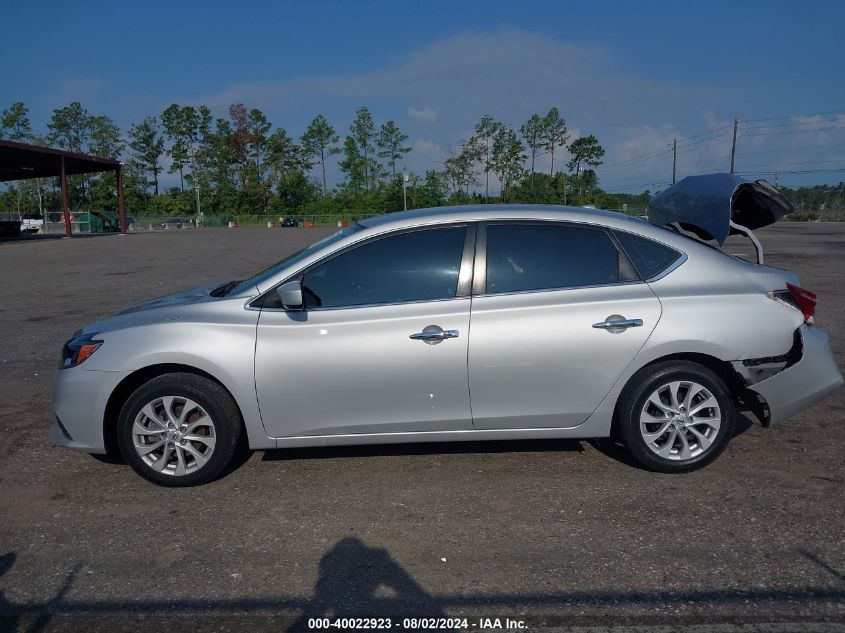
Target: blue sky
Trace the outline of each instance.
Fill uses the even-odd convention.
[[[595,134],[608,151],[599,175],[604,187],[631,190],[672,177],[669,144],[677,137],[679,176],[728,168],[732,118],[741,118],[737,157],[738,171],[845,168],[845,47],[841,42],[845,2],[480,2],[476,1],[306,2],[49,2],[6,0],[0,49],[1,108],[18,99],[29,105],[34,126],[43,130],[52,110],[77,99],[95,114],[108,114],[124,127],[173,103],[208,104],[219,117],[233,101],[262,109],[274,124],[298,136],[316,113],[324,113],[343,135],[357,107],[367,104],[378,122],[393,118],[410,137],[415,149],[407,158],[409,169],[437,168],[485,112],[517,127],[532,114],[557,105],[574,134]],[[785,184],[843,181],[843,172],[781,175]]]

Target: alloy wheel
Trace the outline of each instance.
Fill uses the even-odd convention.
[[[198,471],[208,462],[215,448],[216,434],[213,420],[203,407],[191,399],[180,396],[162,396],[154,399],[141,408],[134,421],[132,429],[132,437],[135,450],[149,468],[165,475],[182,476]]]
[[[659,457],[675,461],[685,461],[696,458],[706,452],[715,442],[722,424],[722,415],[717,399],[705,386],[693,381],[673,381],[658,387],[646,400],[640,414],[640,433],[648,448]]]

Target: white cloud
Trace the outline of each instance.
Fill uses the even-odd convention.
[[[409,105],[408,110],[409,117],[430,123],[436,121],[438,112],[429,106],[426,106],[420,109]]]
[[[427,138],[421,137],[417,137],[412,146],[412,151],[408,156],[414,159],[412,164],[417,171],[423,171],[431,169],[437,170],[442,169],[443,163],[448,156],[447,152],[437,143]]]
[[[403,99],[407,103],[426,103],[418,112],[454,112],[448,121],[439,116],[440,121],[451,128],[466,127],[486,113],[517,126],[535,112],[543,113],[555,104],[568,119],[586,128],[609,122],[623,124],[652,122],[657,117],[697,103],[712,91],[693,85],[674,85],[665,81],[647,81],[633,77],[602,49],[586,47],[515,29],[483,33],[466,33],[438,41],[412,54],[403,63],[371,71],[328,77],[316,77],[279,81],[261,81],[240,83],[199,99],[221,109],[234,102],[241,101],[272,112],[308,106],[311,112],[340,107],[345,111],[357,104],[367,104],[375,112],[384,101]]]
[[[273,122],[297,134],[318,111],[325,114],[342,136],[356,108],[367,104],[377,121],[393,118],[410,136],[423,136],[443,149],[457,146],[484,113],[517,127],[533,113],[543,114],[556,105],[572,128],[577,127],[582,134],[595,134],[608,152],[608,162],[620,143],[631,142],[619,130],[652,125],[657,121],[676,120],[700,128],[702,104],[708,108],[718,96],[715,90],[688,82],[678,84],[667,78],[645,79],[635,75],[607,51],[507,27],[493,32],[461,34],[434,42],[399,63],[364,72],[276,81],[266,80],[231,85],[220,92],[196,99],[222,111],[229,103],[240,102],[263,109]],[[407,156],[408,167],[414,171],[434,167],[431,157],[415,150]],[[395,103],[418,104],[397,115]],[[555,155],[555,165],[560,165],[566,156]],[[538,168],[546,166],[547,157],[540,157]]]
[[[433,155],[440,156],[444,155],[444,152],[440,145],[427,138],[419,137],[414,141],[413,150],[425,155]]]

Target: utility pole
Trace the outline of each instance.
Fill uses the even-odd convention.
[[[672,184],[675,184],[676,180],[676,170],[677,148],[677,140],[675,137],[673,140],[673,156],[672,179]]]
[[[403,181],[402,185],[403,189],[403,206],[405,211],[407,211],[407,184],[409,180],[409,177],[405,170],[403,170]]]
[[[198,184],[194,186],[196,197],[196,204],[197,210],[196,214],[195,225],[199,228],[202,223],[202,215],[200,203],[200,197],[199,186]]]
[[[566,171],[563,171],[563,203],[565,207],[567,203],[566,179]]]
[[[733,137],[731,154],[730,169],[730,173],[733,174],[734,172],[735,158],[736,142],[737,134],[738,120],[736,117],[734,121],[733,133]]]

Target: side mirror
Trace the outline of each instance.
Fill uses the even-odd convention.
[[[276,292],[280,298],[283,307],[288,310],[300,310],[304,309],[304,304],[303,299],[301,282],[297,280],[288,282],[276,288]]]

